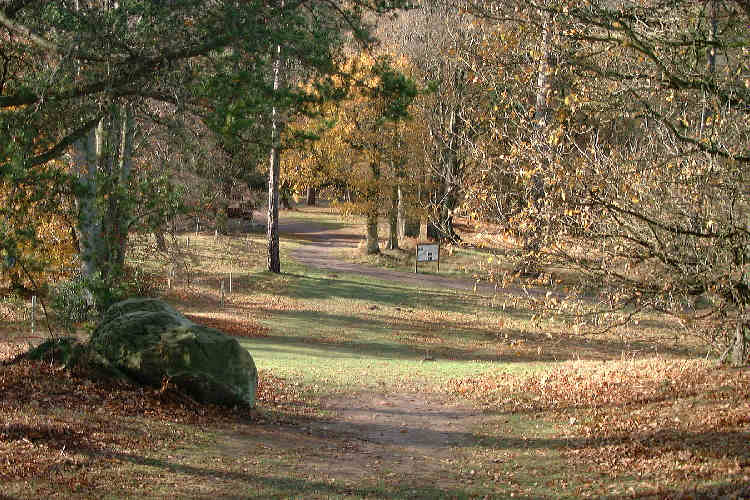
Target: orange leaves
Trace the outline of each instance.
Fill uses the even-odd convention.
[[[643,360],[599,363],[570,363],[544,373],[518,376],[507,373],[451,381],[449,390],[479,400],[486,406],[512,412],[544,412],[557,420],[569,444],[566,454],[576,465],[616,478],[635,475],[644,479],[663,481],[682,481],[686,479],[742,479],[750,474],[750,464],[747,460],[746,428],[750,420],[750,372],[717,368],[714,363],[700,360],[672,360],[655,358]]]
[[[0,368],[0,485],[5,480],[20,480],[50,476],[52,482],[78,492],[94,486],[100,490],[104,485],[95,485],[97,471],[92,462],[115,461],[120,457],[138,456],[150,451],[185,445],[190,436],[183,424],[200,425],[241,420],[246,422],[252,415],[246,410],[235,410],[209,405],[200,405],[168,387],[164,390],[119,384],[96,383],[48,363],[25,361]],[[50,496],[60,493],[56,491],[41,496]]]
[[[235,315],[227,315],[219,313],[213,314],[200,314],[202,315],[191,314],[185,315],[192,321],[201,325],[217,329],[230,336],[251,338],[268,336],[270,330],[248,317],[243,318],[239,318]]]

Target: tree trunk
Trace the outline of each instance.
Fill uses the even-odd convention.
[[[541,45],[542,53],[538,68],[534,118],[536,123],[536,128],[539,134],[538,138],[541,155],[545,157],[552,153],[548,143],[546,130],[551,117],[551,107],[550,100],[552,89],[551,80],[554,64],[551,49],[551,23],[547,19],[543,26]],[[515,271],[526,277],[535,277],[542,273],[538,259],[538,253],[541,248],[541,234],[537,212],[538,205],[545,195],[544,190],[544,177],[537,171],[530,180],[529,193],[529,217],[535,219],[531,227],[524,232],[524,257]],[[547,158],[543,158],[542,163],[546,163]]]
[[[154,231],[155,241],[156,239],[157,250],[161,252],[167,252],[168,248],[164,231],[160,228],[156,228]]]
[[[366,251],[368,255],[378,254],[380,253],[378,227],[378,216],[377,207],[373,206],[369,211],[367,215],[367,228]]]
[[[281,132],[282,125],[278,108],[275,104],[272,109],[272,131],[268,190],[267,259],[267,270],[274,273],[280,273],[279,234],[279,186],[280,164]],[[279,90],[282,80],[282,57],[281,46],[277,44],[274,65],[274,79],[273,88],[275,93]]]
[[[79,189],[77,195],[78,218],[77,229],[82,272],[89,277],[98,276],[107,282],[117,278],[124,266],[131,215],[129,195],[129,186],[132,168],[132,151],[135,134],[134,120],[129,106],[112,105],[108,113],[86,137],[75,143],[72,149],[72,158],[79,171]]]
[[[394,185],[392,189],[391,198],[391,204],[389,210],[389,238],[387,248],[390,250],[395,250],[399,249],[399,231],[398,220],[399,198],[399,189],[397,185]]]
[[[420,218],[416,217],[407,217],[404,226],[404,235],[408,237],[419,238],[421,229],[421,222]]]
[[[461,116],[460,104],[455,103],[447,107],[446,140],[443,144],[441,153],[442,173],[442,189],[440,193],[440,201],[436,216],[436,223],[441,233],[440,237],[451,240],[459,239],[453,225],[453,213],[458,204],[458,194],[462,164],[458,151],[459,147],[458,140],[463,131],[463,120]],[[455,87],[461,95],[464,84],[465,73],[457,70],[454,75]]]
[[[308,186],[306,196],[306,202],[307,206],[316,206],[317,204],[317,191],[316,187]]]
[[[750,350],[749,341],[748,337],[750,336],[750,323],[739,320],[736,327],[735,337],[734,342],[732,347],[731,364],[736,367],[743,366],[746,364]]]
[[[288,210],[293,210],[293,206],[291,200],[293,196],[293,193],[291,189],[286,183],[282,183],[280,189],[280,198],[281,208]]]
[[[103,126],[103,117],[96,128],[91,130],[86,136],[75,143],[72,149],[72,159],[79,171],[78,181],[79,185],[76,201],[78,211],[77,224],[77,239],[79,243],[79,250],[81,270],[84,276],[91,277],[100,272],[100,256],[105,252],[102,234],[102,218],[97,201],[98,187],[98,169],[101,152],[97,138],[101,136],[100,130]]]
[[[372,161],[370,166],[373,178],[367,190],[367,202],[368,206],[367,221],[367,237],[366,241],[367,247],[366,251],[368,255],[380,253],[378,229],[378,212],[379,208],[378,203],[378,185],[380,178],[380,168],[377,162]]]
[[[398,236],[399,240],[403,240],[406,235],[406,226],[405,207],[405,203],[403,190],[401,185],[399,184],[397,188],[397,195],[398,199],[397,204],[397,218]]]
[[[132,169],[132,154],[135,135],[134,120],[132,110],[127,104],[122,106],[113,106],[111,132],[113,143],[111,147],[117,146],[117,150],[112,152],[112,164],[117,166],[110,174],[117,182],[117,189],[109,195],[110,207],[108,218],[110,222],[108,241],[111,255],[110,272],[116,275],[124,268],[131,217],[131,209],[130,202],[127,197]]]

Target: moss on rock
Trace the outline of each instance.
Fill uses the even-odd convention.
[[[217,330],[195,324],[170,306],[156,299],[130,299],[113,305],[104,315],[104,320],[93,333],[90,342],[90,347],[109,361],[114,368],[127,374],[140,383],[159,386],[166,378],[198,401],[209,403],[254,406],[257,386],[257,371],[252,357],[236,340]]]

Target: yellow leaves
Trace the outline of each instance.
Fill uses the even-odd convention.
[[[548,139],[551,144],[554,145],[558,145],[563,137],[565,133],[563,127],[559,127],[553,131],[550,135]]]

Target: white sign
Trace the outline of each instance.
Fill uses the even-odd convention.
[[[438,256],[439,248],[438,244],[428,244],[424,245],[417,245],[417,262],[427,262],[438,261]]]

